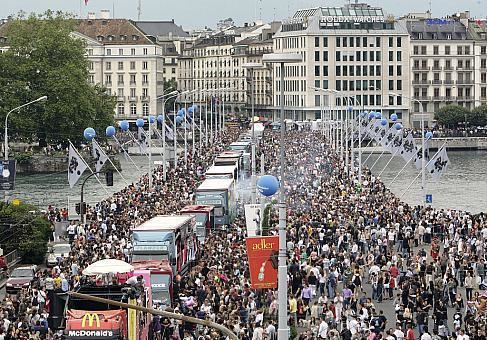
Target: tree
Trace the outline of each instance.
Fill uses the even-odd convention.
[[[470,126],[483,126],[487,125],[487,105],[484,104],[478,107],[477,107],[470,112],[467,116],[467,121]]]
[[[439,109],[435,114],[435,118],[439,124],[448,127],[457,127],[459,123],[465,122],[465,116],[469,114],[469,111],[465,108],[461,106],[455,105],[448,105]]]
[[[37,103],[11,115],[9,119],[9,135],[27,138],[36,137],[43,146],[46,142],[60,143],[70,139],[76,142],[82,140],[82,132],[86,127],[90,126],[101,132],[113,122],[114,98],[108,95],[103,87],[91,85],[88,80],[88,61],[86,57],[85,42],[71,35],[77,24],[71,17],[60,12],[54,13],[49,11],[42,15],[25,17],[21,14],[15,19],[7,23],[2,34],[7,37],[8,51],[0,55],[0,118],[13,108],[45,95],[49,96],[47,101]]]

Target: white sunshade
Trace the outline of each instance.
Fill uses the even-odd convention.
[[[96,275],[125,273],[133,271],[134,267],[128,263],[120,260],[114,259],[106,259],[95,262],[83,270],[83,275],[92,276]]]

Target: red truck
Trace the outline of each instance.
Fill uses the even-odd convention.
[[[197,238],[200,244],[203,244],[206,238],[209,234],[211,229],[214,228],[214,207],[209,205],[188,205],[181,209],[180,212],[181,215],[194,215],[196,220],[195,233],[196,231]]]

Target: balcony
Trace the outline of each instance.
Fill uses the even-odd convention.
[[[431,97],[423,95],[415,95],[413,98],[413,99],[423,101],[429,101]]]
[[[455,84],[455,81],[454,81],[450,79],[449,80],[445,80],[442,82],[446,85],[451,85]]]
[[[457,97],[451,96],[452,95],[444,97],[444,100],[448,102],[453,102],[457,101]]]
[[[469,79],[464,80],[462,79],[458,80],[456,82],[457,85],[473,85],[473,80]]]
[[[412,83],[414,85],[427,85],[431,82],[427,80],[422,79],[424,80],[413,80]]]
[[[120,102],[124,102],[125,100],[125,96],[117,96],[117,101]]]
[[[455,68],[451,66],[444,66],[443,70],[444,69],[446,71],[451,71],[455,70]]]
[[[435,85],[439,85],[443,84],[443,81],[438,79],[434,79],[436,80],[431,80],[431,84]]]
[[[457,97],[459,101],[470,101],[474,100],[474,97],[472,96],[459,96]]]
[[[131,81],[130,84],[131,86],[135,86],[136,84],[136,82],[135,81]]]
[[[430,67],[429,66],[419,65],[415,65],[414,67],[413,65],[413,70],[422,71],[429,71],[430,69]]]
[[[440,66],[434,66],[433,65],[432,70],[437,71],[441,71],[443,68]]]
[[[124,84],[124,82],[122,81],[118,81],[117,85],[118,83],[118,86],[123,86]]]
[[[441,96],[433,96],[432,99],[434,101],[445,101],[447,97]]]
[[[150,96],[141,96],[140,99],[141,97],[141,101],[146,102],[150,101]]]
[[[129,101],[134,102],[136,102],[138,98],[137,96],[129,96]]]
[[[460,67],[457,67],[457,71],[460,72],[465,72],[472,71],[474,70],[473,66],[464,66]]]
[[[149,86],[149,82],[147,81],[144,82],[143,80],[142,85],[143,86]]]

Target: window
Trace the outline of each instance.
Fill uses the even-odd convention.
[[[136,75],[132,74],[130,76],[130,83],[131,85],[135,85],[136,83]]]
[[[328,76],[328,66],[323,66],[323,76]]]
[[[123,70],[124,66],[123,68],[123,62],[118,62],[118,70]]]
[[[130,70],[135,70],[136,66],[136,65],[135,61],[131,61],[130,64]]]
[[[142,76],[142,83],[144,84],[148,84],[148,76],[149,75],[145,74],[143,75]]]
[[[124,115],[125,113],[125,107],[123,103],[119,103],[117,109],[118,116],[119,115]]]
[[[449,46],[445,46],[445,55],[450,55],[451,53],[451,47]]]
[[[329,88],[328,81],[329,80],[323,80],[323,89],[328,89]]]
[[[397,54],[396,59],[398,62],[402,61],[402,53],[401,51],[397,51]]]
[[[367,47],[368,46],[367,41],[367,37],[363,37],[363,42],[362,46],[365,47]]]
[[[380,51],[376,51],[376,55],[375,60],[377,61],[381,61],[381,53]]]
[[[356,61],[361,61],[361,52],[360,51],[356,51]]]
[[[320,67],[321,66],[317,65],[315,67],[315,76],[320,76]]]
[[[143,114],[144,116],[148,116],[149,114],[149,105],[148,103],[144,103],[143,106]]]
[[[439,46],[433,46],[433,53],[434,55],[438,55],[439,53]]]
[[[94,63],[93,62],[89,62],[89,70],[94,70]]]
[[[89,78],[89,82],[92,84],[94,84],[95,80],[94,82],[94,75],[90,75]]]
[[[394,74],[393,67],[394,69],[393,65],[390,65],[389,68],[389,76],[393,76]]]
[[[107,56],[111,56],[111,49],[107,49],[106,52]]]
[[[419,46],[414,46],[413,49],[413,53],[414,55],[418,55],[419,53]]]
[[[397,80],[397,86],[396,86],[398,91],[402,91],[402,80]]]
[[[381,76],[381,66],[379,65],[376,66],[375,75],[377,76]]]
[[[107,71],[111,70],[111,62],[106,62],[106,70],[109,70]]]
[[[397,76],[402,76],[402,67],[401,65],[397,65]]]
[[[315,61],[318,62],[320,61],[320,53],[319,51],[315,51]]]
[[[122,75],[118,75],[118,84],[123,85],[124,83],[124,76]]]
[[[323,39],[323,47],[328,47],[328,39],[329,38],[325,37]],[[319,46],[319,41],[318,44]]]
[[[402,47],[402,39],[401,37],[397,37],[397,46],[398,48]]]
[[[394,60],[393,55],[394,55],[393,51],[389,51],[388,55],[389,53],[389,61],[393,62],[392,61]]]
[[[323,51],[323,61],[328,61],[328,51]]]
[[[362,54],[363,58],[362,59],[364,62],[368,60],[368,56],[367,51],[363,51]]]
[[[142,70],[143,69],[144,70],[148,70],[148,62],[144,61],[143,64]]]
[[[336,61],[341,61],[341,55],[340,51],[336,51]]]
[[[375,56],[374,52],[375,51],[370,51],[370,61],[374,61],[374,54]]]
[[[336,82],[335,87],[337,91],[341,91],[341,82],[340,80],[336,80]]]
[[[354,39],[355,38],[351,37],[349,39],[349,45],[350,47],[354,47]]]
[[[136,55],[136,50],[137,49],[133,48],[131,50],[131,55]]]
[[[343,71],[342,69],[343,73],[343,76],[346,76],[344,77],[348,76],[348,68],[347,66],[343,66]]]
[[[148,49],[146,48],[143,49],[143,54],[146,55],[148,54]]]
[[[123,97],[124,95],[124,89],[122,88],[118,88],[118,95],[119,97]]]
[[[390,91],[394,90],[394,81],[393,80],[389,80],[389,90],[392,90]]]
[[[335,76],[341,76],[341,68],[340,66],[336,66],[336,72]]]
[[[481,59],[481,68],[483,69],[487,68],[487,59]]]
[[[137,105],[135,103],[131,103],[130,106],[130,111],[131,115],[136,115],[137,113]]]
[[[320,41],[319,37],[315,37],[315,47],[319,47],[320,45]]]
[[[375,47],[380,47],[381,45],[381,39],[380,37],[376,37],[376,40]]]
[[[124,54],[123,49],[119,49],[119,55],[123,55]]]
[[[389,37],[388,41],[389,39],[389,47],[393,47],[394,43],[394,38],[393,37]]]
[[[145,98],[149,97],[148,96],[148,88],[143,88],[142,91],[142,96]]]
[[[112,80],[112,79],[111,75],[105,75],[105,82],[107,86],[111,86]]]
[[[343,47],[348,47],[348,39],[347,37],[343,37],[342,42]]]
[[[318,106],[322,105],[320,103],[320,99],[321,95],[315,95],[315,106]]]
[[[130,96],[131,98],[135,98],[136,96],[136,89],[134,88],[130,88]]]
[[[487,54],[487,47],[485,46],[481,46],[481,54],[483,55]]]
[[[340,37],[336,37],[336,47],[341,47],[341,38]]]
[[[400,106],[402,105],[402,97],[398,96],[400,97],[396,97],[397,99],[397,105]]]

